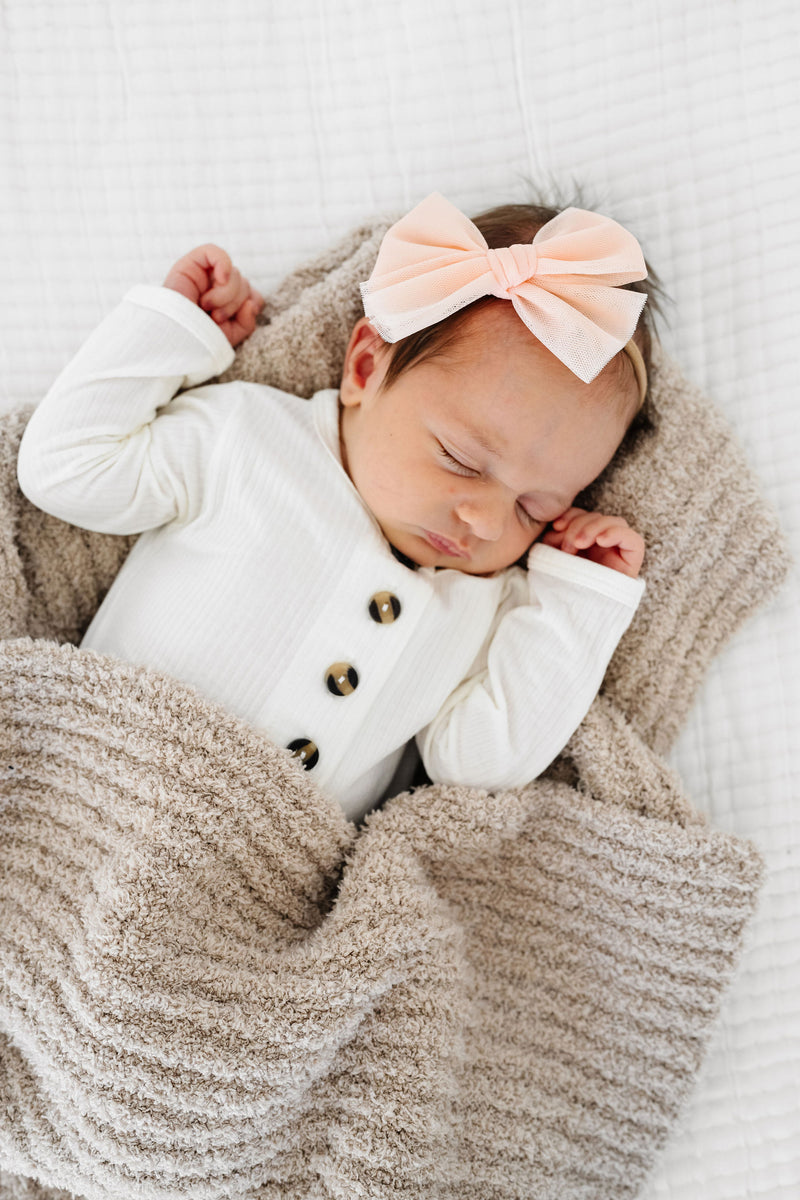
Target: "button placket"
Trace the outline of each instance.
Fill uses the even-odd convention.
[[[370,556],[363,564],[358,554],[351,562],[351,575],[366,583],[361,602],[353,603],[352,580],[349,587],[344,577],[331,593],[331,602],[312,624],[284,668],[286,676],[294,678],[294,695],[288,710],[278,703],[279,697],[273,692],[262,719],[266,725],[273,719],[282,727],[281,743],[310,771],[316,766],[315,774],[326,777],[340,769],[342,760],[350,755],[374,697],[374,688],[384,688],[396,667],[396,658],[403,651],[397,640],[399,628],[392,634],[367,632],[376,626],[394,625],[402,611],[403,641],[407,617],[413,629],[418,615],[414,604],[409,608],[402,590],[392,588],[393,579],[379,580],[384,586],[370,594],[369,577],[375,578],[375,565]],[[341,636],[339,647],[351,651],[353,660],[330,663],[332,623],[332,611],[340,614],[334,626]],[[341,701],[355,692],[359,694],[347,704]],[[340,592],[343,602],[349,590],[346,605],[336,603]],[[312,738],[315,732],[321,737],[321,746]],[[300,690],[306,699],[300,702]]]

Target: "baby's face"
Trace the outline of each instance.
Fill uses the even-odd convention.
[[[350,478],[391,544],[421,566],[446,567],[477,575],[488,575],[512,565],[611,460],[625,433],[627,418],[620,405],[597,395],[597,383],[585,385],[532,337],[508,304],[478,313],[451,354],[416,364],[385,390],[380,389],[389,362],[385,346],[364,319],[353,330],[341,387],[341,441],[344,464]]]

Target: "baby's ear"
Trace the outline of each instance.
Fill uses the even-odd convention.
[[[366,317],[362,317],[353,328],[346,352],[340,389],[340,398],[343,405],[355,406],[360,403],[366,390],[376,385],[378,374],[382,379],[385,369],[384,359],[387,345],[370,324]]]

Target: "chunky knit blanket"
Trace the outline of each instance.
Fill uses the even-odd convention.
[[[95,1200],[424,1198],[428,1200],[609,1199],[635,1196],[686,1099],[735,965],[763,869],[754,846],[706,826],[664,760],[713,653],[780,581],[787,565],[779,530],[721,417],[668,360],[660,358],[645,413],[592,499],[634,522],[647,539],[647,593],[586,719],[545,777],[512,792],[425,785],[392,799],[355,828],[283,749],[180,682],[76,647],[133,540],[78,531],[35,510],[16,489],[15,457],[27,412],[4,417],[0,445],[0,1115],[0,1195],[35,1200],[73,1195]],[[284,282],[229,372],[307,394],[336,384],[350,327],[359,314],[358,282],[369,274],[385,223],[365,228]]]

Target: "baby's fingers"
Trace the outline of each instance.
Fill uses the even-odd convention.
[[[251,334],[255,329],[258,306],[249,296],[231,320],[224,320],[220,322],[220,327],[225,334],[232,346],[236,346]]]
[[[231,265],[225,283],[219,283],[213,287],[202,297],[201,306],[217,320],[224,319],[234,315],[246,298],[249,292],[249,286],[243,279],[237,267]]]
[[[253,313],[257,314],[264,306],[264,301],[260,293],[253,289],[246,278],[242,277],[239,271],[234,267],[231,274],[231,279],[227,290],[229,294],[235,287],[229,300],[222,298],[225,293],[221,293],[216,302],[214,293],[209,294],[209,305],[206,309],[215,321],[221,323],[236,316],[248,301],[252,304]]]
[[[640,534],[620,518],[609,518],[610,523],[604,528],[596,531],[594,543],[585,553],[596,561],[633,577],[637,576],[642,565],[645,551],[644,541]]]
[[[552,529],[559,531],[563,530],[578,516],[587,511],[576,507],[570,507],[560,514],[552,523]]]
[[[224,283],[229,276],[232,266],[231,258],[224,249],[214,244],[208,243],[198,248],[194,253],[201,257],[201,260],[209,272],[210,282],[217,283]]]
[[[203,272],[205,294],[208,294],[208,289],[218,286],[224,286],[228,281],[232,268],[232,262],[230,257],[224,249],[212,243],[207,243],[191,251],[182,261],[190,260],[193,264]]]
[[[207,244],[195,248],[180,258],[171,268],[164,281],[164,286],[180,292],[194,303],[199,303],[202,297],[209,287],[217,269],[226,270],[226,264],[230,265],[230,259],[224,250],[212,244]]]
[[[597,544],[604,547],[608,547],[615,546],[620,547],[632,545],[634,539],[639,537],[629,527],[616,525],[606,529],[602,529],[597,532],[593,540]]]
[[[564,531],[563,544],[562,548],[572,553],[585,549],[594,544],[597,533],[603,528],[608,519],[597,514],[580,510],[575,510],[576,514],[569,521]]]

